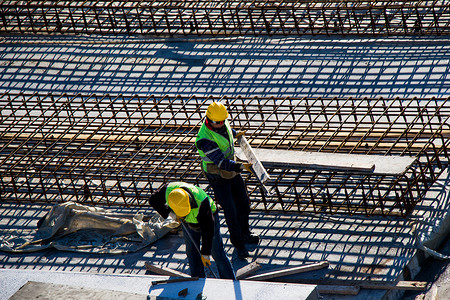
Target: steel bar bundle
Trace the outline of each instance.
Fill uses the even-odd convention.
[[[268,170],[274,180],[269,183],[274,195],[266,195],[250,173],[244,174],[254,209],[376,215],[408,215],[449,164],[450,126],[450,98],[442,99],[382,99],[260,98],[170,97],[80,94],[6,94],[0,96],[0,201],[43,202],[73,201],[107,205],[146,206],[148,197],[163,183],[182,180],[203,186],[211,193],[200,169],[200,161],[194,145],[195,138],[207,107],[213,100],[222,102],[229,108],[234,128],[248,131],[246,135],[253,148],[281,149],[331,153],[349,153],[380,156],[388,155],[417,157],[416,162],[403,175],[381,175],[352,172],[281,168],[273,168]]]
[[[418,0],[411,1],[317,0],[313,1],[297,0],[272,1],[268,0],[244,1],[211,0],[183,1],[179,0],[169,1],[143,1],[139,0],[117,1],[30,1],[3,1],[0,5],[0,33],[124,34],[173,36],[178,35],[206,35],[210,36],[263,35],[438,35],[450,33],[450,6],[447,0],[422,1]]]

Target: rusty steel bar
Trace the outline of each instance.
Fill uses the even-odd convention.
[[[405,1],[323,0],[307,1],[303,0],[257,1],[198,0],[194,1],[143,1],[137,0],[115,1],[21,1],[2,1],[0,8],[1,23],[0,32],[6,33],[118,34],[175,36],[184,35],[225,35],[230,36],[245,35],[372,35],[444,35],[450,33],[450,7],[447,0],[425,1],[421,0]]]
[[[347,153],[374,155],[412,156],[418,159],[403,175],[382,175],[332,170],[295,169],[286,167],[267,168],[273,179],[269,184],[275,194],[266,196],[251,173],[244,173],[253,209],[324,213],[336,213],[378,215],[408,215],[443,171],[449,166],[450,127],[450,98],[406,99],[303,98],[215,97],[147,96],[17,93],[6,93],[0,96],[0,201],[24,201],[52,203],[63,200],[112,205],[145,206],[148,196],[163,183],[176,180],[181,180],[201,185],[211,192],[200,170],[200,161],[194,146],[196,134],[202,122],[206,108],[213,100],[221,101],[228,107],[234,128],[246,130],[249,142],[256,148],[299,150],[314,152]]]

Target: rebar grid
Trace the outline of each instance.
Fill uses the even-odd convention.
[[[312,1],[298,0],[272,1],[268,0],[248,1],[203,0],[191,1],[146,1],[130,0],[128,1],[3,1],[0,6],[1,23],[0,32],[7,33],[58,33],[168,35],[294,35],[435,35],[450,34],[450,6],[446,0],[423,1],[421,0],[407,1],[318,0]]]
[[[371,155],[413,156],[418,160],[402,175],[384,175],[328,170],[273,168],[267,169],[274,180],[267,185],[274,191],[274,195],[265,195],[255,178],[249,173],[244,174],[254,209],[308,212],[407,216],[449,163],[450,125],[450,99],[400,99],[344,99],[209,97],[170,97],[110,95],[52,94],[3,94],[0,99],[0,145],[1,201],[24,201],[53,203],[60,200],[112,205],[145,206],[148,196],[163,183],[181,180],[200,185],[212,194],[200,169],[200,160],[193,144],[207,107],[214,100],[220,100],[229,108],[233,128],[246,131],[248,139],[254,148],[285,149],[335,153],[353,153]]]

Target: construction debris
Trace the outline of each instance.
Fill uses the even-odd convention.
[[[199,293],[195,299],[198,300],[205,300],[208,298],[201,293]]]
[[[152,281],[152,285],[154,286],[160,284],[164,284],[177,283],[189,281],[196,281],[200,278],[196,277],[192,277],[188,278],[180,278],[170,279],[166,280]]]
[[[361,289],[367,289],[390,290],[406,290],[421,291],[426,290],[429,284],[428,282],[418,281],[408,281],[388,282],[365,280],[339,280],[331,279],[333,280],[325,279],[283,279],[275,278],[271,281],[280,282],[293,283],[310,284],[324,287],[324,290],[329,289],[328,287],[347,286],[359,287]]]
[[[376,282],[366,283],[362,283],[361,282],[360,287],[366,289],[376,289],[397,290],[409,290],[422,291],[426,290],[428,286],[428,282],[416,281],[397,281],[399,282],[391,283]]]
[[[360,292],[360,287],[358,286],[346,286],[326,285],[320,285],[316,287],[320,295],[321,294],[326,294],[347,295],[356,295]]]
[[[256,261],[253,262],[243,267],[236,271],[236,278],[237,280],[244,279],[251,274],[255,272],[260,269],[261,269],[262,266]]]
[[[171,276],[175,276],[185,278],[191,278],[191,276],[182,272],[166,267],[161,267],[153,265],[148,262],[145,262],[145,266],[148,271],[161,275]]]
[[[261,274],[260,274],[245,278],[247,280],[259,280],[263,281],[268,280],[275,278],[291,275],[305,272],[326,268],[330,265],[327,261],[324,261],[320,262],[311,264],[298,266],[294,267],[286,268]]]
[[[72,202],[65,202],[53,206],[50,210],[37,224],[37,228],[25,236],[23,232],[5,230],[0,232],[0,250],[8,252],[32,252],[52,247],[58,250],[81,252],[112,254],[135,252],[151,244],[170,232],[173,221],[165,220],[158,214],[146,215],[139,213],[132,215],[118,214],[110,210]]]
[[[329,294],[352,295],[357,295],[361,289],[369,289],[392,290],[406,290],[423,291],[427,289],[428,284],[427,282],[411,281],[400,281],[396,283],[385,283],[381,282],[375,283],[361,283],[357,285],[350,285],[352,284],[345,285],[319,285],[317,286],[319,294]]]
[[[183,289],[178,292],[178,296],[185,297],[188,295],[188,288],[184,288],[186,289]]]

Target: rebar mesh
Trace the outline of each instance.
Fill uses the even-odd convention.
[[[319,0],[311,1],[299,0],[271,1],[267,0],[249,1],[202,0],[192,1],[146,1],[130,0],[128,1],[3,1],[0,6],[1,23],[0,32],[7,33],[63,33],[108,34],[179,35],[394,35],[437,35],[450,33],[450,7],[447,0],[435,1],[407,1]]]
[[[1,201],[24,201],[53,203],[62,200],[107,205],[145,206],[149,195],[163,183],[178,180],[199,184],[212,194],[200,170],[200,160],[193,143],[207,107],[213,100],[219,100],[226,104],[231,114],[233,128],[247,131],[247,137],[254,148],[285,149],[318,152],[376,155],[412,156],[418,159],[403,175],[378,175],[344,171],[280,168],[267,169],[273,179],[268,185],[274,192],[272,196],[265,195],[255,178],[249,173],[244,174],[254,209],[376,215],[408,215],[449,163],[450,125],[450,98],[442,99],[356,99],[264,98],[168,97],[111,95],[51,94],[21,94],[3,94],[0,98],[0,190]]]

